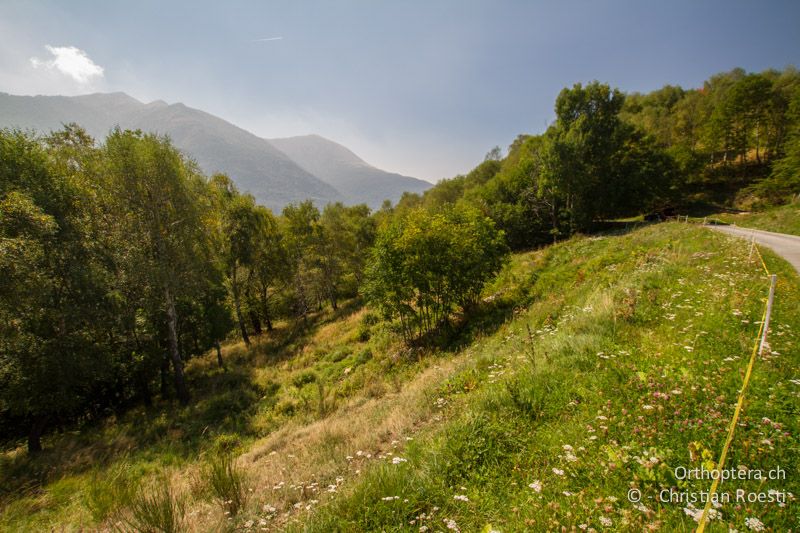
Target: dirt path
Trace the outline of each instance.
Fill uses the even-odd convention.
[[[708,225],[709,228],[732,235],[749,239],[754,237],[756,242],[760,245],[766,246],[785,259],[800,273],[800,237],[796,236],[753,229],[734,226],[720,226]]]

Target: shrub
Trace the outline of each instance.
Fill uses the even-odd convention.
[[[295,375],[292,379],[292,384],[299,389],[305,385],[317,381],[317,375],[312,371],[305,371]]]
[[[457,306],[465,312],[477,303],[484,284],[499,271],[507,256],[508,250],[502,233],[495,228],[492,221],[475,210],[467,208],[453,208],[435,214],[419,209],[395,223],[380,234],[375,245],[368,270],[365,293],[369,300],[381,310],[386,318],[399,317],[406,341],[435,332]]]

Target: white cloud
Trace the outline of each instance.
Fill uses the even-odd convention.
[[[72,79],[82,85],[90,84],[95,80],[103,78],[104,74],[104,69],[92,61],[84,51],[74,46],[58,47],[47,45],[44,47],[53,55],[52,59],[43,60],[33,56],[30,60],[31,65],[35,68],[42,68],[48,70],[56,70]]]

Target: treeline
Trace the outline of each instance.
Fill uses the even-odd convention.
[[[516,249],[540,245],[573,233],[592,229],[599,220],[702,206],[765,205],[782,203],[800,192],[800,74],[795,68],[749,74],[740,69],[712,76],[699,90],[668,86],[648,94],[626,94],[596,82],[562,90],[555,104],[556,120],[543,135],[519,135],[504,158],[498,147],[488,154],[485,161],[467,175],[442,181],[422,195],[406,194],[397,205],[399,211],[420,207],[434,210],[446,205],[469,205],[488,215],[506,234],[509,244]]]
[[[728,200],[743,195],[779,203],[800,191],[800,78],[794,69],[750,75],[738,70],[712,77],[700,91],[669,87],[644,95],[628,95],[597,82],[562,90],[555,103],[556,120],[543,135],[519,135],[504,158],[496,148],[470,174],[443,181],[422,195],[406,194],[395,207],[388,203],[374,214],[365,206],[327,205],[321,210],[310,202],[287,206],[279,216],[259,205],[224,175],[205,176],[164,138],[139,132],[115,130],[99,145],[75,124],[42,138],[15,131],[0,131],[0,434],[13,438],[27,434],[29,451],[40,451],[45,428],[85,422],[159,398],[191,399],[183,368],[189,358],[215,350],[219,366],[225,366],[219,343],[233,337],[249,344],[252,336],[271,330],[276,319],[303,320],[311,312],[361,294],[392,323],[407,342],[425,341],[451,322],[454,312],[466,317],[479,305],[482,286],[499,271],[510,249],[530,248],[593,229],[599,221],[659,212],[694,202],[714,200],[722,190]]]
[[[137,403],[150,405],[157,389],[162,398],[175,397],[185,404],[191,399],[183,371],[186,359],[215,348],[221,366],[220,342],[235,330],[247,344],[250,336],[271,329],[275,316],[304,317],[309,311],[355,295],[362,278],[368,250],[375,239],[376,223],[365,206],[328,205],[321,212],[309,202],[287,207],[278,218],[238,190],[224,174],[206,178],[164,138],[132,131],[115,131],[99,146],[76,125],[42,138],[11,131],[0,132],[0,430],[9,437],[27,433],[29,451],[41,450],[41,436],[46,427],[90,420]]]

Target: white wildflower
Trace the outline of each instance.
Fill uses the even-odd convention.
[[[447,529],[452,530],[458,532],[460,531],[455,520],[451,519],[444,518],[443,521],[447,528]]]

